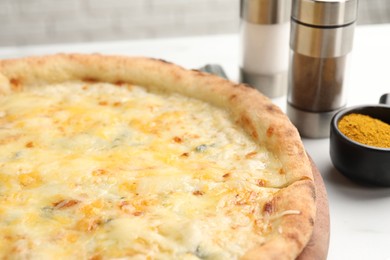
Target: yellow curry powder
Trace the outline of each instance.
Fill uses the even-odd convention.
[[[341,119],[338,124],[338,127],[341,132],[349,138],[355,141],[366,145],[378,147],[383,148],[390,148],[390,125],[382,121],[363,114],[348,114]]]

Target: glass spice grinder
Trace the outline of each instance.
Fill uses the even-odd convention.
[[[240,0],[240,27],[239,31],[240,39],[240,81],[247,83],[257,89],[270,98],[274,98],[285,95],[287,91],[287,80],[289,56],[290,21],[291,11],[291,0]]]
[[[346,105],[345,89],[348,64],[352,48],[354,29],[357,13],[358,0],[293,0],[292,6],[291,21],[290,50],[291,49],[288,81],[287,114],[302,136],[312,138],[323,138],[329,136],[331,119],[336,112]]]

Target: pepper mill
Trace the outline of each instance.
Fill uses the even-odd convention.
[[[291,27],[290,46],[291,50],[288,82],[287,115],[303,137],[316,138],[324,138],[329,136],[331,119],[335,113],[346,105],[345,89],[348,65],[352,48],[355,23],[357,16],[358,0],[293,0],[291,16]]]
[[[257,89],[265,95],[271,98],[278,97],[287,93],[287,80],[289,56],[289,47],[291,0],[240,0],[240,49],[241,53],[240,76],[241,81],[248,84]]]

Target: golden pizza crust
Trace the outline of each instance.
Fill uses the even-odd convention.
[[[278,192],[273,199],[271,206],[268,210],[273,213],[284,215],[279,219],[277,218],[273,221],[281,223],[275,223],[278,227],[274,229],[274,234],[268,242],[263,245],[250,250],[244,255],[242,259],[256,259],[260,256],[266,255],[268,259],[295,259],[297,256],[307,244],[307,232],[310,232],[310,236],[314,225],[314,219],[313,212],[315,209],[315,188],[310,180],[301,180],[303,181],[298,181]]]
[[[260,257],[264,259],[293,259],[298,256],[309,240],[312,232],[315,215],[315,192],[311,167],[298,133],[285,114],[268,99],[255,90],[242,84],[237,84],[212,75],[195,70],[187,70],[165,61],[139,57],[107,56],[100,55],[60,54],[56,55],[0,61],[0,93],[5,94],[11,91],[20,91],[26,86],[30,85],[58,83],[70,80],[100,81],[114,83],[124,82],[149,88],[156,88],[171,92],[176,92],[208,102],[230,111],[234,120],[260,145],[264,146],[278,157],[284,168],[278,173],[285,175],[286,185],[277,194],[264,210],[266,214],[281,215],[272,220],[277,227],[268,242],[249,251],[243,258],[248,259],[256,259]]]

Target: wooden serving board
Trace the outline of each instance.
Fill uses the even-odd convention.
[[[316,187],[316,196],[317,212],[312,236],[309,242],[306,247],[303,251],[298,258],[298,260],[325,260],[327,257],[329,245],[330,233],[330,226],[329,207],[327,195],[325,186],[322,178],[320,173],[311,159],[310,158],[313,171],[313,174]]]

